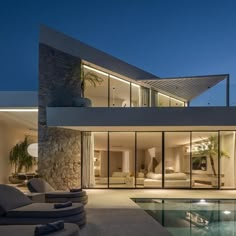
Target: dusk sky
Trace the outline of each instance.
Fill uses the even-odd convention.
[[[236,0],[230,0],[66,0],[0,0],[0,53],[1,79],[0,90],[38,90],[38,48],[39,28],[40,24],[46,25],[97,48],[160,77],[172,77],[215,74],[230,74],[231,82],[231,105],[236,106]],[[192,105],[225,105],[223,95],[225,95],[224,82],[212,90],[194,101]],[[219,91],[222,91],[222,96],[219,96]]]

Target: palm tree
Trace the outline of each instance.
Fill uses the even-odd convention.
[[[218,143],[218,136],[214,135],[215,136],[211,136],[206,139],[202,139],[199,146],[197,151],[194,151],[194,154],[203,156],[203,155],[208,157],[210,160],[211,165],[214,176],[218,175],[216,173],[214,162],[214,157],[218,155],[219,150]],[[229,156],[225,151],[221,150],[220,151],[220,157],[224,157],[222,156],[229,158]]]
[[[10,153],[9,158],[11,165],[14,165],[14,173],[15,175],[20,172],[21,172],[22,168],[24,167],[27,172],[35,163],[35,158],[29,155],[27,151],[27,149],[29,145],[28,138],[26,137],[23,142],[17,144],[11,149]]]
[[[86,88],[86,84],[88,83],[93,86],[95,87],[103,82],[103,79],[96,74],[90,71],[86,72],[84,70],[82,64],[80,65],[75,65],[73,69],[73,76],[72,74],[73,79],[80,79],[81,83],[81,96],[84,97],[84,93]]]

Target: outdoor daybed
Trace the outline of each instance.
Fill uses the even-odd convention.
[[[83,203],[84,205],[87,204],[88,200],[88,195],[87,197],[86,191],[82,190],[74,191],[75,192],[63,191],[57,191],[50,185],[44,180],[39,178],[32,178],[34,179],[30,179],[27,183],[27,186],[30,192],[39,193],[44,193],[45,195],[45,201],[51,203],[58,202],[58,203],[67,201]]]
[[[44,224],[54,222],[62,219],[66,223],[74,223],[80,226],[85,225],[86,221],[86,216],[83,204],[79,203],[74,203],[66,207],[60,208],[56,208],[55,204],[51,203],[32,203],[32,201],[19,190],[11,186],[0,184],[0,225],[21,225]]]
[[[37,226],[33,225],[13,225],[7,226],[3,225],[5,226],[0,226],[0,235],[3,236],[34,236],[35,228]],[[79,229],[77,225],[69,223],[65,223],[64,225],[64,229],[51,233],[45,235],[49,236],[79,236]]]

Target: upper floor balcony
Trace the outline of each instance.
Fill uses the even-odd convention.
[[[229,106],[229,75],[225,74],[220,75],[198,76],[171,78],[153,78],[153,80],[135,80],[99,67],[87,62],[82,62],[82,71],[84,80],[83,83],[83,95],[91,100],[92,107],[138,107],[188,107],[192,105],[191,102],[203,94],[216,94],[218,95],[214,96],[211,102],[208,96],[207,102],[205,105],[202,103],[196,105],[199,106]],[[220,92],[222,96],[219,95]]]

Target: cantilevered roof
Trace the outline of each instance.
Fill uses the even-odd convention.
[[[154,89],[161,92],[166,92],[169,94],[184,100],[189,101],[198,96],[226,78],[229,75],[225,74],[220,75],[198,76],[170,78],[165,78],[152,80],[148,80],[142,81],[142,83],[150,86]]]
[[[159,77],[132,65],[125,62],[102,51],[88,45],[78,40],[72,38],[60,32],[54,30],[45,26],[40,26],[40,43],[44,44],[76,57],[111,71],[122,75],[132,79],[139,80],[143,80],[157,78]]]
[[[185,101],[189,101],[198,96],[202,93],[226,78],[228,75],[220,75],[198,76],[185,77],[171,78],[159,78],[159,77],[127,63],[102,51],[88,45],[78,40],[72,38],[64,34],[54,30],[45,26],[41,26],[40,33],[40,43],[51,47],[76,57],[80,59],[93,64],[97,66],[126,77],[136,81],[140,84],[142,84],[152,88],[156,90],[180,99]]]

